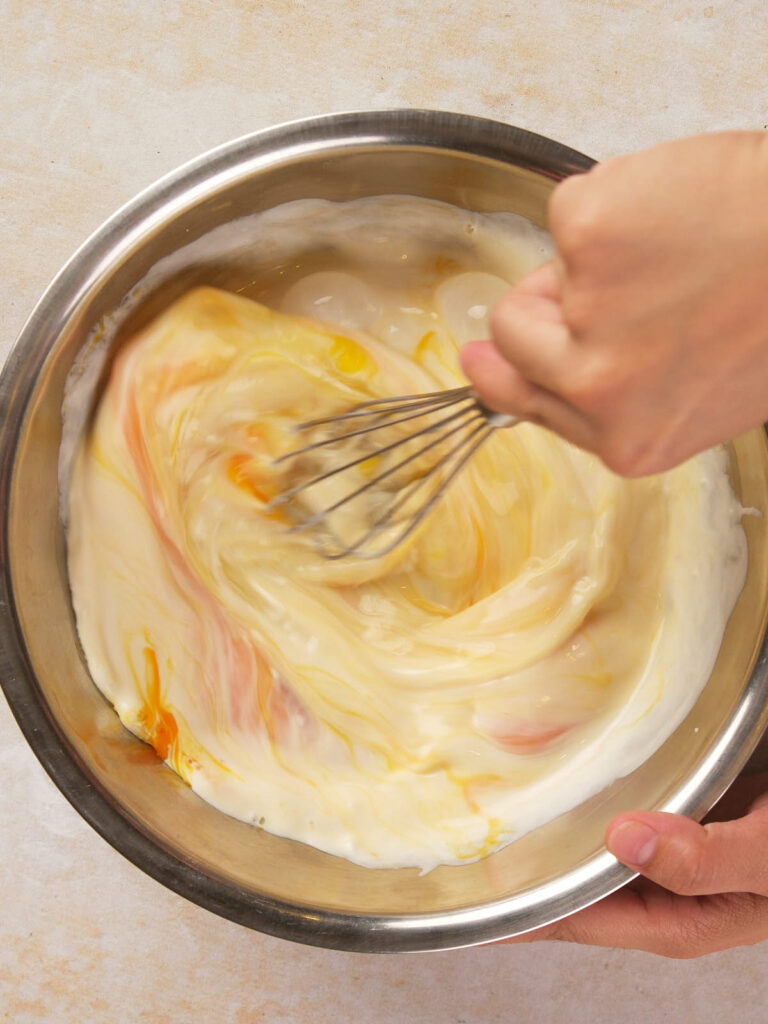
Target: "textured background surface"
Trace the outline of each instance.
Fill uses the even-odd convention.
[[[768,123],[768,7],[763,0],[557,0],[440,2],[433,0],[265,0],[261,2],[0,0],[0,196],[0,359],[4,357],[39,294],[72,250],[114,209],[158,176],[215,144],[286,119],[350,108],[400,106],[436,107],[495,117],[552,136],[600,159],[678,135],[725,127],[758,128]],[[209,1022],[478,1024],[704,1022],[751,1024],[767,1020],[766,946],[728,952],[690,963],[667,962],[642,954],[543,944],[396,957],[370,957],[304,948],[250,933],[181,900],[129,865],[88,828],[53,787],[26,746],[4,702],[0,700],[0,1020],[12,1022],[194,1024]]]

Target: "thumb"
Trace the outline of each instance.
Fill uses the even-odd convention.
[[[606,843],[610,852],[620,861],[666,889],[682,895],[700,895],[739,892],[768,895],[768,804],[762,802],[745,816],[733,821],[700,825],[689,819],[672,814],[652,812],[633,812],[613,818],[606,831]]]
[[[460,354],[461,366],[482,402],[492,410],[509,413],[520,419],[539,424],[559,434],[567,440],[588,450],[594,449],[594,431],[584,415],[554,394],[530,382],[499,352],[491,341],[472,341],[463,347]]]
[[[535,418],[537,391],[499,352],[491,341],[474,341],[465,345],[460,352],[461,367],[482,401],[494,411],[511,413],[520,418]]]

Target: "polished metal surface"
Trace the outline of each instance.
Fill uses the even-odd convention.
[[[764,517],[745,519],[750,555],[748,580],[728,627],[714,673],[691,713],[648,763],[584,804],[480,862],[431,872],[368,870],[229,819],[200,800],[144,745],[127,733],[90,679],[77,643],[66,573],[63,537],[57,514],[57,467],[64,379],[87,337],[160,258],[223,222],[294,199],[316,197],[340,200],[388,192],[426,196],[477,210],[513,210],[543,224],[547,197],[557,179],[589,167],[591,160],[549,140],[494,122],[434,112],[384,111],[326,117],[276,128],[223,146],[157,183],[116,214],[76,254],[47,291],[19,338],[1,379],[0,504],[4,512],[0,537],[1,685],[20,725],[43,765],[72,804],[115,848],[161,882],[214,912],[264,932],[316,945],[366,951],[427,950],[471,944],[525,931],[582,908],[620,886],[631,876],[603,848],[603,829],[617,811],[641,807],[700,815],[715,801],[743,766],[768,720],[768,649],[764,643],[768,589],[768,533]],[[744,505],[768,510],[768,460],[763,432],[753,432],[732,445],[733,480]],[[194,282],[237,285],[231,266],[203,265],[184,271],[145,295],[121,330],[124,337]],[[275,270],[254,257],[253,274]]]

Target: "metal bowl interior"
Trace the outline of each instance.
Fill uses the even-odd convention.
[[[75,356],[96,327],[160,258],[222,223],[296,198],[339,199],[393,193],[425,196],[477,211],[512,210],[544,225],[547,196],[558,179],[592,165],[589,159],[550,141],[500,124],[435,112],[399,111],[330,116],[253,135],[213,152],[158,183],[122,210],[88,241],[56,279],[27,324],[2,377],[0,392],[4,427],[0,447],[2,524],[2,682],[11,707],[35,752],[68,799],[109,842],[148,873],[188,898],[234,921],[282,937],[318,945],[371,952],[450,948],[515,934],[560,918],[608,894],[631,876],[604,851],[603,834],[607,821],[620,810],[639,807],[700,815],[717,799],[744,764],[768,720],[768,667],[764,640],[768,602],[768,531],[764,517],[746,517],[750,573],[732,617],[712,677],[688,717],[647,763],[582,805],[480,862],[419,875],[415,870],[369,870],[228,818],[195,796],[148,748],[126,732],[89,677],[77,640],[67,580],[64,539],[58,518],[57,467],[64,381]],[[768,509],[768,455],[764,433],[755,431],[731,445],[732,479],[744,506]],[[121,332],[124,337],[172,297],[200,280],[235,287],[225,266],[203,266],[184,272],[145,297]]]

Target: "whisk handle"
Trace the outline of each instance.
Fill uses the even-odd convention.
[[[486,413],[486,419],[489,425],[495,428],[505,428],[513,426],[519,422],[519,419],[509,414],[488,410]]]

